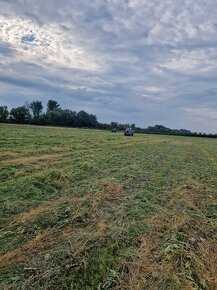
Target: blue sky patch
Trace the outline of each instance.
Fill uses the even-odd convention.
[[[26,35],[21,38],[21,42],[27,44],[31,44],[35,39],[35,35],[33,34],[28,34]]]

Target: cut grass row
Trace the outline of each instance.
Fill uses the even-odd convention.
[[[121,134],[92,130],[77,130],[20,126],[1,126],[0,155],[0,209],[1,213],[0,246],[0,286],[4,289],[216,289],[216,215],[217,155],[216,140],[163,136],[137,135],[133,138],[125,138]]]

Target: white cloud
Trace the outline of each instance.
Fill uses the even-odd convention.
[[[217,70],[217,52],[216,48],[199,48],[190,51],[186,50],[173,50],[172,53],[173,53],[165,62],[165,63],[160,65],[161,68],[165,68],[179,72],[182,72],[188,74],[195,74],[202,73],[213,72]]]
[[[16,62],[25,61],[30,61],[46,65],[69,67],[84,70],[97,70],[98,65],[88,54],[83,48],[73,44],[73,37],[59,29],[58,24],[51,24],[40,26],[26,19],[16,18],[10,18],[0,17],[0,34],[1,40],[10,44],[13,49],[17,51]]]
[[[144,90],[145,92],[155,94],[159,93],[164,91],[164,88],[156,87],[145,87]]]
[[[209,107],[205,105],[203,106],[199,105],[201,106],[193,107],[189,107],[184,109],[183,124],[187,124],[189,128],[195,131],[202,132],[213,133],[217,133],[217,108],[215,107]]]
[[[208,120],[217,122],[217,109],[212,108],[208,107],[197,107],[195,108],[186,108],[183,110],[187,113],[187,117],[194,120],[203,121],[204,121]]]

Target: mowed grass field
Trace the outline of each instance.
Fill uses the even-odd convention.
[[[217,139],[211,139],[137,134],[133,137],[124,137],[122,133],[113,134],[105,131],[10,125],[0,125],[0,289],[151,289],[182,289],[188,290],[217,289],[217,233],[216,229],[217,205]]]

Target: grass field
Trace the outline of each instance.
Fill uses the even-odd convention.
[[[149,135],[137,134],[133,137],[124,137],[122,133],[113,134],[105,131],[68,129],[9,125],[0,125],[0,289],[151,289],[191,290],[196,289],[217,289],[217,233],[216,229],[217,205],[217,140],[213,139]]]

